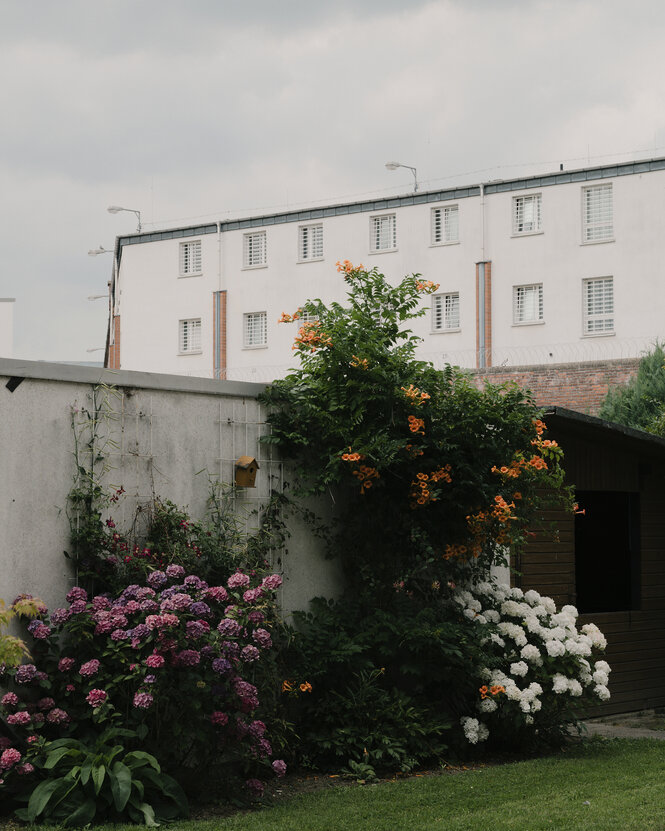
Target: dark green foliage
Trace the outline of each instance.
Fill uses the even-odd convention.
[[[609,421],[665,436],[665,425],[663,415],[665,411],[665,352],[658,342],[651,351],[642,357],[636,377],[626,385],[615,387],[609,390],[599,412],[600,417]]]

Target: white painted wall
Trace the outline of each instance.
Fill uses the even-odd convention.
[[[14,349],[13,342],[13,319],[15,298],[0,298],[0,357],[12,358]]]
[[[282,311],[292,312],[307,298],[344,301],[345,285],[334,264],[344,258],[382,271],[392,282],[413,271],[440,284],[440,292],[460,292],[461,331],[432,334],[429,314],[413,326],[424,339],[420,354],[438,365],[448,362],[475,367],[476,325],[475,264],[482,259],[492,262],[493,365],[528,365],[637,356],[657,338],[665,337],[663,261],[665,249],[665,170],[582,181],[468,197],[451,202],[421,204],[271,225],[184,238],[202,240],[203,275],[179,278],[179,238],[123,246],[117,310],[121,317],[121,364],[123,368],[213,377],[212,292],[227,290],[227,377],[263,381],[282,375],[293,362],[291,346],[298,326],[276,323]],[[584,337],[582,327],[582,280],[602,276],[614,277],[615,330],[611,335]],[[582,187],[603,183],[613,184],[614,241],[582,244]],[[534,325],[513,325],[513,285],[543,283],[544,321]],[[543,233],[512,236],[513,197],[542,193]],[[460,242],[452,245],[431,245],[431,208],[457,203],[460,211]],[[397,250],[372,254],[369,249],[370,217],[395,212],[397,223]],[[324,223],[324,260],[297,263],[298,224]],[[202,354],[182,356],[177,355],[178,320],[202,318]],[[266,230],[268,266],[261,268],[243,269],[243,233]],[[243,348],[243,313],[267,312],[268,347]]]
[[[106,481],[125,488],[126,495],[112,513],[120,529],[132,520],[137,505],[151,501],[153,493],[189,510],[193,517],[202,516],[208,494],[208,480],[205,471],[227,483],[233,482],[235,460],[242,454],[258,458],[257,488],[239,491],[234,504],[241,517],[267,500],[272,488],[281,489],[285,468],[269,445],[259,444],[258,437],[266,432],[265,414],[255,397],[264,386],[73,366],[0,359],[0,458],[3,464],[0,479],[0,597],[9,602],[22,591],[40,595],[50,607],[61,604],[74,576],[62,552],[69,548],[69,524],[66,513],[67,498],[74,476],[72,409],[88,406],[94,384],[115,384],[118,392],[110,398],[114,416],[110,423],[111,438],[117,443],[108,456],[112,466]],[[316,595],[333,596],[339,592],[340,578],[336,565],[325,558],[321,546],[306,526],[290,518],[288,552],[283,556],[276,554],[274,566],[285,577],[280,599],[284,611],[307,607],[309,600]],[[24,379],[12,392],[5,386],[10,376]],[[331,507],[324,502],[309,506],[325,516]]]

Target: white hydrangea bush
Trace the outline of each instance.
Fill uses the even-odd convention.
[[[487,655],[487,665],[479,668],[479,691],[474,714],[461,717],[460,724],[466,740],[473,745],[486,740],[493,731],[515,739],[560,731],[563,726],[576,720],[575,711],[607,700],[610,696],[608,685],[610,667],[601,657],[607,645],[605,637],[594,623],[577,627],[578,611],[569,604],[558,611],[553,600],[532,590],[526,592],[490,580],[473,585],[457,589],[453,597],[463,616],[478,625],[483,650]]]

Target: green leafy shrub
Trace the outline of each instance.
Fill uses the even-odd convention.
[[[615,387],[609,390],[599,412],[600,417],[609,421],[655,433],[661,436],[665,435],[663,428],[665,407],[665,352],[661,344],[657,343],[651,351],[643,356],[640,362],[637,374],[628,384]]]

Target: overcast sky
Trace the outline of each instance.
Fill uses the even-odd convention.
[[[665,155],[665,4],[660,0],[383,0],[236,0],[0,0],[0,194],[2,199],[0,297],[14,297],[14,357],[50,360],[101,360],[106,330],[106,303],[85,298],[106,292],[112,256],[87,257],[88,248],[113,247],[115,236],[136,230],[133,213],[108,214],[112,203],[141,210],[146,230],[309,204],[410,191],[412,179],[408,170],[387,171],[383,164],[392,159],[417,167],[422,189],[551,170]]]

